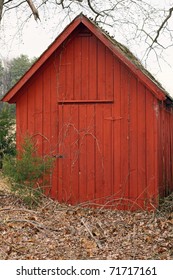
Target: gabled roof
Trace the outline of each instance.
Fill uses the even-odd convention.
[[[12,99],[18,92],[29,80],[36,72],[46,61],[68,37],[81,23],[89,29],[91,33],[92,33],[105,45],[132,71],[154,94],[159,100],[165,100],[167,97],[171,99],[167,92],[162,88],[161,84],[157,82],[151,74],[144,68],[140,62],[126,47],[119,43],[111,37],[103,30],[97,25],[93,21],[82,14],[78,15],[64,30],[47,49],[39,58],[34,64],[24,75],[7,93],[2,99],[2,101],[12,103],[14,99]]]

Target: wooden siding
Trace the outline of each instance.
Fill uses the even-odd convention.
[[[173,113],[172,108],[167,107],[163,104],[160,104],[160,108],[159,127],[159,161],[159,193],[161,197],[168,195],[173,191]]]
[[[7,94],[3,97],[2,101],[11,103],[15,103],[19,92],[20,92],[23,86],[25,87],[28,82],[35,76],[37,72],[39,72],[43,65],[48,63],[47,62],[50,58],[56,51],[61,46],[63,47],[65,41],[69,40],[75,35],[78,30],[83,28],[83,34],[84,38],[89,31],[107,48],[125,65],[129,68],[133,75],[137,76],[140,81],[148,88],[152,91],[155,96],[158,100],[166,100],[166,95],[164,90],[157,81],[154,81],[152,77],[138,61],[128,49],[120,44],[110,37],[101,29],[90,20],[83,15],[78,15],[73,21],[55,40],[48,48],[39,58],[36,62],[25,74]],[[83,47],[85,48],[85,43]]]
[[[51,195],[60,201],[74,204],[88,202],[95,205],[99,204],[122,209],[150,208],[157,205],[158,190],[157,186],[158,176],[158,137],[157,133],[158,123],[157,118],[158,102],[156,98],[136,76],[98,39],[86,29],[79,28],[77,34],[68,38],[59,49],[55,52],[30,81],[20,94],[17,100],[17,140],[19,144],[27,131],[34,136],[37,141],[40,154],[53,156],[57,156],[52,179]]]

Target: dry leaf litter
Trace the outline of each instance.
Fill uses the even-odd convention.
[[[62,260],[73,259],[117,259],[121,260],[126,259],[155,259],[168,260],[173,259],[173,197],[170,196],[163,204],[160,210],[155,212],[137,212],[115,211],[104,209],[94,209],[70,206],[61,204],[48,198],[44,198],[39,207],[30,210],[20,199],[10,192],[7,183],[0,177],[0,260],[23,260],[36,260],[57,259]]]

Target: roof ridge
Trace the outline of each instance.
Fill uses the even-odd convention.
[[[142,64],[140,60],[124,45],[120,43],[112,36],[95,22],[93,19],[89,18],[82,13],[75,17],[71,23],[66,26],[63,30],[48,47],[40,56],[37,60],[25,74],[21,78],[5,95],[2,99],[2,101],[12,102],[12,99],[15,95],[25,84],[37,71],[47,60],[55,51],[67,38],[76,28],[79,24],[83,24],[85,26],[100,40],[116,55],[119,60],[126,64],[127,67],[130,68],[133,73],[142,80],[145,85],[147,85],[160,100],[164,100],[168,97],[173,103],[173,99],[163,87]]]
[[[109,34],[110,33],[98,24],[94,19],[90,17],[89,18],[85,17],[100,30],[113,44],[115,46],[134,64],[153,82],[162,90],[163,90],[167,97],[171,99],[173,102],[173,97],[168,93],[162,85],[154,76],[143,64],[141,60],[135,55],[134,54],[128,47],[116,40],[114,36]]]

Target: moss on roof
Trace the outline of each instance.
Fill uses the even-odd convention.
[[[169,99],[173,102],[173,98],[170,95],[164,88],[160,82],[145,68],[140,60],[124,45],[119,42],[112,36],[110,36],[109,32],[99,26],[99,24],[95,22],[92,18],[89,18],[88,20],[97,27],[102,34],[110,41],[120,52],[128,58],[131,63],[132,63],[138,68],[154,83],[162,90]]]

